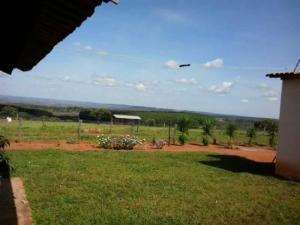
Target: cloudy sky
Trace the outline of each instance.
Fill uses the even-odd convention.
[[[300,48],[300,1],[294,0],[205,0],[162,0],[158,1],[148,0],[121,0],[121,5],[104,4],[96,9],[95,14],[78,29],[60,44],[30,72],[23,72],[15,70],[10,78],[0,75],[0,95],[6,95],[36,97],[148,106],[252,116],[278,117],[281,85],[280,81],[265,78],[265,73],[292,70],[299,56]],[[179,68],[179,64],[191,63],[191,67]]]

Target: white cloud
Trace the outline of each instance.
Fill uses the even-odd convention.
[[[92,83],[96,85],[100,85],[110,87],[116,86],[118,82],[117,81],[115,78],[108,76],[105,76],[101,77],[97,77],[93,79]]]
[[[198,83],[196,79],[194,78],[189,78],[191,79],[185,78],[179,78],[174,80],[176,81],[174,82],[184,84],[189,84],[194,85]]]
[[[166,62],[165,65],[167,68],[172,69],[178,69],[179,68],[179,64],[175,61],[174,60],[170,60]]]
[[[208,69],[215,68],[222,68],[224,65],[223,59],[219,58],[216,59],[208,62],[206,62],[203,66]]]
[[[271,101],[278,101],[280,96],[280,92],[277,90],[276,90],[268,85],[264,83],[259,83],[261,84],[256,85],[256,88],[261,91],[261,96],[265,98],[266,100]]]
[[[249,103],[249,100],[247,99],[242,99],[241,102],[244,103]]]
[[[148,89],[146,87],[143,83],[139,83],[135,85],[135,88],[137,91],[144,92]]]
[[[278,93],[276,91],[272,90],[268,90],[269,91],[265,91],[263,94],[264,97],[277,97],[278,95]]]
[[[234,84],[231,82],[223,82],[222,84],[218,85],[214,85],[210,86],[208,90],[211,92],[212,92],[216,94],[221,94],[221,95],[230,93],[232,90]]]

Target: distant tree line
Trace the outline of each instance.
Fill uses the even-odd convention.
[[[85,121],[90,122],[110,122],[111,120],[112,115],[110,111],[106,109],[84,109],[79,112],[79,118]]]

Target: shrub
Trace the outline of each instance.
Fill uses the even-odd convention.
[[[247,131],[247,136],[249,139],[248,144],[251,145],[252,144],[252,140],[256,137],[256,131],[255,127],[251,127],[253,128],[249,128]]]
[[[274,147],[276,143],[276,138],[278,131],[278,124],[276,122],[270,121],[272,122],[269,122],[266,128],[267,132],[268,132],[269,140],[269,145],[272,147]]]
[[[0,135],[0,151],[1,149],[4,150],[4,148],[9,146],[10,144],[9,140],[4,137],[5,136]]]
[[[156,149],[163,149],[164,147],[167,143],[167,142],[163,140],[158,140],[157,142],[156,139],[153,143],[153,147]]]
[[[229,137],[229,141],[228,144],[230,148],[233,148],[233,139],[235,135],[236,129],[237,131],[237,126],[233,124],[228,124],[226,127],[225,132],[228,137]]]
[[[109,136],[102,135],[97,137],[98,139],[97,141],[99,146],[102,148],[107,149],[111,149],[112,147],[112,138]]]
[[[10,145],[9,141],[4,136],[0,135],[0,178],[2,177],[5,178],[9,178],[11,170],[14,168],[12,167],[9,159],[5,153],[6,152],[1,151],[2,150],[3,150]]]
[[[182,145],[183,145],[188,141],[188,137],[185,133],[181,133],[178,138],[179,143]]]
[[[191,125],[191,120],[185,117],[182,117],[182,118],[178,120],[177,125],[177,129],[182,133],[188,133],[188,131]]]
[[[209,142],[209,137],[212,137],[212,131],[215,125],[214,121],[213,120],[205,119],[202,124],[203,134],[204,136],[202,140],[203,144],[203,145],[208,146]]]
[[[114,137],[102,135],[100,136],[98,136],[98,143],[100,147],[105,149],[124,150],[132,150],[136,145],[141,144],[146,140],[141,140],[137,137],[128,135],[124,136],[114,136]]]
[[[208,146],[209,145],[209,141],[207,137],[204,136],[202,140],[202,142],[204,146]]]

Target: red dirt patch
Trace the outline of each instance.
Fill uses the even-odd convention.
[[[218,153],[217,154],[231,155],[243,157],[257,162],[272,162],[276,154],[276,152],[265,147],[249,147],[239,146],[235,149],[229,149],[223,146],[216,145],[204,146],[193,144],[187,144],[183,146],[176,145],[166,146],[161,150],[153,149],[150,144],[145,144],[137,147],[134,151],[147,152],[170,152],[174,153],[191,152]],[[59,142],[27,142],[11,143],[9,150],[16,150],[14,151],[23,150],[40,150],[53,149],[71,151],[79,151],[83,152],[88,151],[97,151],[102,150],[97,147],[98,146],[83,142],[75,144],[69,144],[65,142],[61,141]]]

